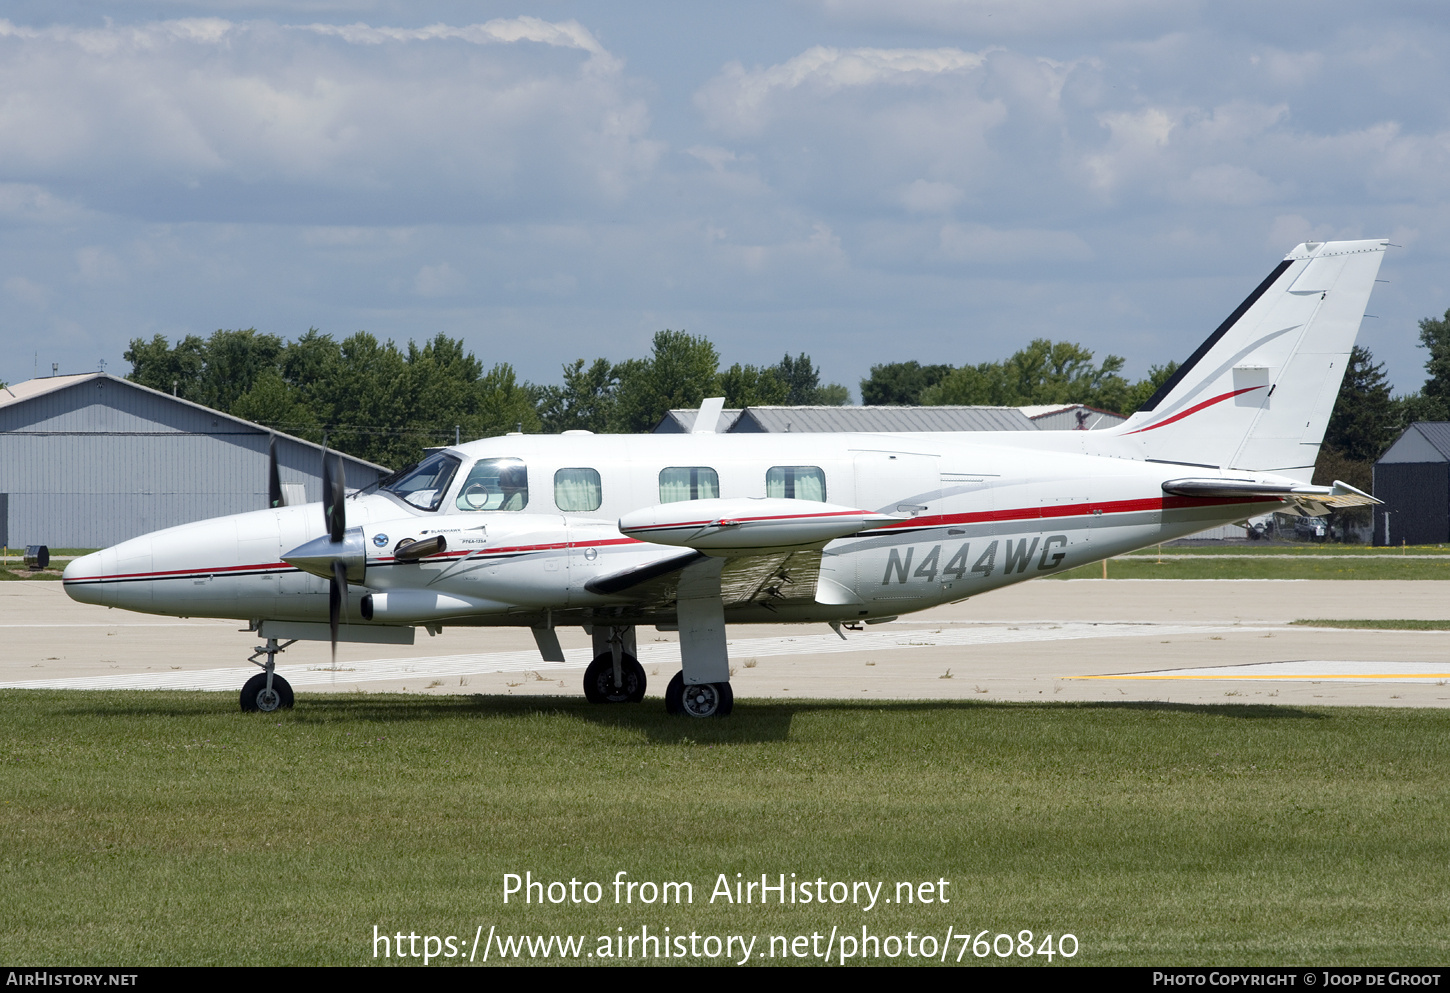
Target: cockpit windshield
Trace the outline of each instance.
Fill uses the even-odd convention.
[[[435,453],[413,468],[400,474],[397,478],[384,484],[380,489],[394,494],[412,506],[429,511],[437,511],[461,463],[458,458],[444,453]]]

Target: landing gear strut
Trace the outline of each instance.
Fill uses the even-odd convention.
[[[249,660],[265,670],[251,678],[244,684],[240,696],[240,707],[243,712],[270,712],[280,709],[291,709],[294,704],[294,695],[288,681],[275,674],[275,656],[295,642],[289,641],[279,646],[276,638],[269,638],[265,646],[258,646]],[[265,654],[267,658],[265,663],[257,661],[258,657]]]
[[[633,626],[594,627],[593,637],[596,656],[586,670],[584,678],[584,693],[591,703],[641,702],[644,698],[647,680],[642,666],[632,652],[636,650]]]

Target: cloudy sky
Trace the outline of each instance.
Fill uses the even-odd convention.
[[[314,326],[340,337],[361,329],[400,342],[446,332],[534,381],[553,382],[567,359],[641,355],[661,327],[708,335],[727,361],[766,363],[803,350],[854,392],[872,364],[911,358],[956,364],[1000,358],[1035,336],[1072,340],[1127,357],[1130,374],[1189,353],[1290,248],[1304,239],[1387,237],[1393,242],[1361,334],[1402,392],[1424,380],[1416,320],[1450,308],[1450,16],[1442,2],[1073,0],[775,0],[771,2],[273,2],[6,0],[0,29],[0,381],[98,368],[125,374],[128,340],[250,326],[291,338]]]

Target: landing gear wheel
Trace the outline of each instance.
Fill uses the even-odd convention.
[[[240,705],[243,712],[270,712],[280,709],[291,709],[294,705],[294,697],[292,689],[286,680],[274,673],[272,677],[272,687],[269,692],[266,687],[267,677],[266,673],[258,673],[245,683],[240,695]]]
[[[587,668],[584,677],[584,690],[586,698],[592,703],[618,703],[627,702],[636,703],[643,700],[646,689],[646,675],[641,664],[632,655],[624,654],[621,659],[623,686],[615,686],[612,654],[605,652],[596,657]]]
[[[733,692],[729,683],[702,684],[686,686],[682,671],[673,677],[666,690],[665,699],[667,712],[671,714],[685,714],[692,717],[726,717],[733,711]]]

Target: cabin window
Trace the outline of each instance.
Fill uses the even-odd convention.
[[[768,470],[766,478],[766,497],[808,500],[822,502],[826,500],[826,489],[824,473],[819,467],[809,466],[777,466]]]
[[[528,484],[525,464],[517,458],[482,459],[472,467],[461,488],[456,503],[457,509],[465,511],[521,511],[528,505]]]
[[[598,510],[602,502],[602,489],[600,475],[596,470],[589,468],[566,468],[557,471],[554,478],[554,495],[556,506],[560,511],[571,512],[588,512]]]
[[[440,453],[432,456],[419,463],[398,472],[392,478],[381,481],[380,490],[392,493],[412,506],[429,511],[437,511],[461,463],[456,457]]]
[[[661,471],[659,478],[659,495],[661,504],[693,500],[718,498],[720,494],[718,475],[716,471],[707,467],[670,467]]]

